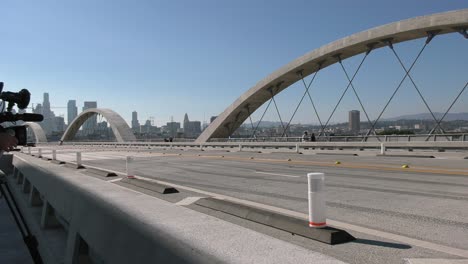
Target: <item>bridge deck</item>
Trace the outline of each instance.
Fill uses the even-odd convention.
[[[258,153],[258,149],[240,152],[227,152],[223,149],[202,151],[173,149],[124,149],[120,151],[97,148],[76,148],[65,146],[58,149],[57,159],[74,162],[76,149],[82,151],[84,165],[97,167],[124,173],[126,168],[124,160],[127,155],[135,156],[134,166],[138,175],[187,187],[191,190],[165,198],[175,202],[194,196],[205,196],[209,193],[233,197],[303,214],[307,214],[307,180],[305,176],[307,172],[325,172],[327,189],[327,213],[332,224],[345,226],[351,224],[368,229],[347,230],[358,238],[357,242],[334,246],[329,246],[285,233],[224,214],[208,210],[192,204],[188,207],[279,238],[351,263],[401,263],[403,258],[419,257],[432,258],[461,258],[451,253],[451,249],[461,249],[468,259],[468,213],[466,206],[468,199],[468,165],[464,159],[465,152],[441,153],[430,153],[437,158],[376,157],[376,151],[350,151],[338,153],[354,153],[360,156],[320,155],[323,151],[302,155],[293,153]],[[437,248],[423,247],[425,242],[431,242]],[[402,169],[401,164],[408,164],[410,169]],[[405,154],[419,155],[428,153],[412,153]],[[49,156],[44,148],[44,156]],[[394,235],[400,236],[396,241]],[[329,154],[337,153],[330,150]],[[334,164],[339,160],[341,164]]]

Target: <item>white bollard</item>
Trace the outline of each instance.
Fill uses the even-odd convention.
[[[309,215],[309,226],[314,228],[319,227],[326,227],[326,210],[324,186],[324,173],[307,173],[308,183],[308,193]]]
[[[40,148],[38,148],[38,157],[41,158],[42,158],[42,149]]]
[[[242,146],[243,145],[239,144],[239,152],[243,151],[242,150]]]
[[[381,155],[385,155],[386,149],[386,148],[384,144],[385,143],[381,143],[381,149],[380,153]]]
[[[130,156],[127,156],[126,159],[126,172],[127,178],[134,179],[136,178],[135,175],[132,164],[134,160],[134,158]]]
[[[31,155],[31,147],[28,147],[28,154]]]
[[[76,155],[76,160],[77,168],[83,167],[82,166],[82,159],[81,152],[77,152]]]
[[[54,150],[56,149],[52,150],[52,160],[56,160],[56,150]]]
[[[200,151],[203,151],[203,144],[200,144]]]
[[[296,148],[295,152],[298,153],[299,153],[299,145],[300,144],[296,143]]]

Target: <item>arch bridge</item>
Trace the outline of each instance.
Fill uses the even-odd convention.
[[[411,76],[411,71],[421,54],[435,36],[450,33],[460,33],[464,38],[468,38],[467,30],[468,26],[468,9],[452,11],[413,18],[389,24],[384,25],[351,35],[316,49],[291,62],[269,75],[243,94],[222,112],[197,139],[196,142],[203,143],[213,138],[227,138],[249,118],[259,107],[268,102],[267,110],[271,103],[278,109],[276,105],[275,96],[282,91],[302,79],[305,90],[303,100],[307,93],[321,126],[321,133],[325,131],[331,118],[345,93],[351,88],[359,101],[361,107],[367,118],[370,128],[367,135],[375,131],[375,125],[405,79],[409,79],[420,95],[427,109],[431,113],[436,125],[430,134],[437,130],[444,132],[440,124],[447,113],[441,119],[437,119],[417,87]],[[376,120],[371,121],[353,85],[353,80],[364,61],[372,51],[384,47],[390,48],[406,73]],[[305,83],[304,78],[336,63],[340,63],[349,83],[326,123],[322,122],[315,108],[313,100],[308,91],[311,86]],[[421,38],[427,39],[411,65],[404,65],[394,48],[394,44]],[[343,66],[342,61],[359,54],[365,54],[355,73],[350,75]],[[291,120],[284,125],[279,112],[277,109],[283,129],[283,135],[286,133]],[[453,105],[460,95],[466,89],[468,82],[466,82],[458,97],[454,100]],[[258,123],[252,136],[255,137],[255,132],[258,127]],[[252,130],[254,126],[251,119]]]
[[[136,141],[136,138],[132,131],[124,119],[117,113],[110,109],[98,108],[90,108],[80,113],[70,124],[62,136],[61,141],[69,141],[73,139],[77,133],[80,127],[89,119],[93,116],[99,114],[103,116],[108,122],[118,142],[127,142]]]

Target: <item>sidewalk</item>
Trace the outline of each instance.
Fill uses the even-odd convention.
[[[0,197],[0,263],[11,264],[33,264],[32,260],[26,246],[23,241],[21,234],[8,207],[4,197]]]

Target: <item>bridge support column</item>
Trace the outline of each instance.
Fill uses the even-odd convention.
[[[28,201],[30,206],[39,206],[43,205],[42,200],[40,197],[40,194],[37,189],[33,186],[31,186],[31,192],[30,192]]]
[[[31,185],[28,179],[26,178],[24,178],[22,186],[22,188],[21,188],[23,193],[29,193],[31,188]]]
[[[41,228],[45,229],[52,228],[59,226],[60,226],[60,224],[57,220],[54,209],[47,201],[44,201],[43,206],[41,218],[41,223],[40,221]]]

